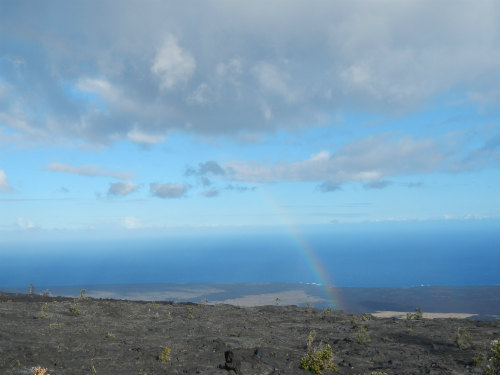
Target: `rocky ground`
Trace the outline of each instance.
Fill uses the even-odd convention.
[[[370,315],[353,315],[338,311],[319,310],[306,307],[284,306],[246,307],[201,304],[53,297],[0,293],[0,374],[34,374],[34,366],[48,369],[46,374],[57,375],[101,374],[106,375],[151,374],[308,374],[306,370],[300,369],[301,359],[308,351],[308,336],[311,348],[330,345],[339,374],[460,374],[481,373],[481,366],[473,365],[487,350],[489,341],[500,338],[500,323],[457,319],[404,319],[376,318]]]

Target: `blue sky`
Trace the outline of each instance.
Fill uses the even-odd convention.
[[[14,240],[43,235],[47,238],[137,236],[157,236],[206,228],[267,227],[290,225],[322,226],[391,221],[498,220],[500,216],[500,78],[499,1],[410,1],[398,2],[376,1],[265,1],[237,2],[220,0],[207,2],[67,1],[36,2],[0,0],[0,236]]]

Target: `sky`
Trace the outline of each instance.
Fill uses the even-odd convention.
[[[287,226],[335,226],[352,223],[500,220],[500,10],[498,1],[380,1],[187,1],[57,1],[41,2],[0,0],[0,237],[19,241],[35,235],[53,238],[150,236],[192,232],[214,228],[258,228]]]

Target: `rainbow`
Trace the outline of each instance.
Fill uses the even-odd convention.
[[[329,274],[311,247],[298,226],[294,221],[291,214],[285,210],[285,209],[269,192],[264,189],[259,189],[264,198],[279,217],[282,225],[295,244],[308,267],[311,271],[320,287],[330,307],[335,310],[341,310],[340,297],[338,293],[338,289],[334,287],[334,284],[330,278]]]

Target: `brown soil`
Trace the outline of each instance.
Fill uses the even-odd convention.
[[[480,373],[480,369],[473,365],[473,358],[486,350],[489,341],[500,337],[500,323],[458,319],[408,320],[404,319],[376,318],[370,315],[357,315],[293,306],[272,306],[240,308],[236,306],[95,299],[79,299],[0,293],[0,374],[34,374],[33,367],[42,365],[50,375],[100,374],[104,375],[157,374],[305,374],[309,373],[299,368],[301,359],[307,351],[307,337],[312,330],[316,330],[315,344],[323,343],[331,345],[340,374],[459,374]],[[457,333],[462,327],[471,338],[471,342],[464,341],[465,348],[460,349],[456,343]],[[157,358],[165,347],[170,348],[170,360],[161,362]]]

